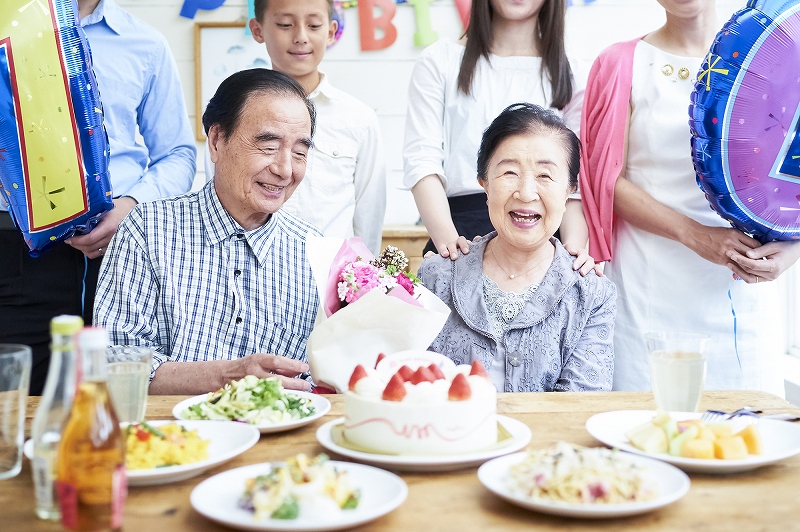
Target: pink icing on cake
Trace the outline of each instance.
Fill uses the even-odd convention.
[[[449,359],[440,354],[424,351],[407,351],[385,357],[374,369],[364,369],[366,375],[351,383],[351,389],[345,393],[345,413],[344,436],[354,444],[388,454],[434,455],[478,451],[497,443],[496,390],[483,371],[470,376],[471,366],[457,366]],[[414,371],[418,381],[421,375],[430,380],[430,374],[444,375],[431,382],[427,380],[413,384],[410,377],[403,384],[404,393],[399,400],[384,400],[387,384],[403,365]],[[452,380],[459,374],[465,376],[469,398],[461,400],[449,400]],[[417,372],[420,367],[428,368],[433,363],[438,370]],[[455,397],[464,397],[464,388],[460,388]],[[398,395],[396,389],[389,395],[396,399]]]

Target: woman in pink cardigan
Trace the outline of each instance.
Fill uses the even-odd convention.
[[[618,287],[618,307],[614,343],[615,357],[614,390],[649,390],[649,372],[644,332],[656,330],[700,332],[711,335],[706,382],[706,389],[762,389],[783,396],[783,384],[777,361],[782,350],[776,286],[769,284],[800,257],[800,244],[783,242],[763,244],[732,228],[710,208],[696,181],[692,163],[687,109],[697,73],[719,27],[714,0],[658,0],[666,12],[666,25],[642,38],[610,46],[595,62],[587,85],[580,132],[583,146],[580,181],[583,204],[590,232],[590,254],[598,261],[608,261],[605,272]]]

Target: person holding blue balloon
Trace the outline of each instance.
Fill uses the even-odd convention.
[[[19,234],[21,208],[15,211],[16,225],[4,207],[0,207],[0,308],[0,343],[23,343],[33,347],[33,367],[30,389],[32,394],[41,394],[49,363],[49,320],[57,314],[83,315],[85,323],[91,323],[98,272],[103,255],[119,224],[136,204],[183,193],[190,189],[194,178],[196,151],[175,62],[163,36],[119,7],[111,0],[62,0],[49,5],[57,11],[59,27],[55,31],[68,63],[80,47],[63,42],[77,10],[92,53],[90,61],[97,79],[97,87],[84,86],[85,94],[72,90],[70,108],[103,118],[95,126],[80,131],[83,163],[74,170],[86,169],[85,192],[89,198],[89,208],[96,209],[97,202],[92,195],[109,176],[111,189],[100,190],[105,201],[113,199],[113,208],[98,218],[111,204],[96,213],[83,229],[92,228],[87,234],[78,233],[65,222],[63,231],[45,240],[43,247],[36,244],[37,233]],[[37,7],[23,4],[11,11],[7,20],[36,23]],[[50,193],[52,210],[59,205],[65,192],[57,187]],[[109,175],[94,174],[88,169],[93,161],[99,161]],[[33,154],[37,160],[45,160],[53,154],[48,147]],[[99,91],[102,104],[78,100]],[[104,135],[103,124],[108,137],[108,143],[84,142]],[[71,131],[56,139],[56,145],[71,139]],[[85,63],[68,67],[86,71],[90,67]],[[29,152],[34,146],[34,134],[27,137]]]
[[[666,25],[642,38],[614,45],[600,54],[589,74],[580,136],[585,150],[581,164],[581,190],[590,233],[590,253],[598,261],[607,261],[605,273],[618,287],[618,306],[614,343],[615,359],[614,390],[648,390],[649,372],[644,333],[651,330],[700,332],[710,335],[706,384],[708,389],[760,389],[783,396],[783,379],[777,363],[781,352],[776,285],[766,282],[776,278],[799,258],[800,244],[794,242],[772,242],[764,244],[735,229],[713,211],[696,182],[686,110],[703,61],[720,27],[714,0],[659,0],[666,13]]]

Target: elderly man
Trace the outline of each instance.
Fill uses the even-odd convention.
[[[251,374],[260,377],[276,374],[288,389],[309,389],[309,383],[295,377],[309,370],[304,362],[307,339],[311,331],[319,300],[305,252],[306,234],[320,235],[319,231],[300,219],[279,210],[303,179],[315,123],[315,111],[300,85],[284,74],[264,69],[253,69],[234,74],[223,82],[202,115],[211,157],[216,166],[215,178],[198,192],[138,205],[120,225],[101,268],[94,323],[108,327],[113,343],[150,346],[154,350],[150,394],[195,394],[217,389],[229,381]]]

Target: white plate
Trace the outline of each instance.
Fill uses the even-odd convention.
[[[157,427],[172,423],[177,423],[189,430],[197,430],[199,437],[211,440],[208,447],[209,459],[187,465],[167,466],[144,470],[126,470],[129,486],[136,486],[155,485],[181,481],[198,475],[243,453],[258,442],[260,434],[257,428],[247,424],[224,421],[189,420],[176,421],[166,420],[148,421],[150,425]],[[29,459],[33,460],[33,440],[29,439],[24,443],[23,452]]]
[[[360,462],[402,471],[429,472],[437,472],[463,469],[477,466],[490,459],[517,451],[529,443],[532,435],[530,430],[524,423],[505,416],[498,415],[497,419],[511,435],[511,441],[499,448],[462,454],[421,456],[417,455],[388,455],[376,454],[349,449],[336,444],[331,435],[331,431],[334,426],[344,422],[344,418],[338,418],[319,427],[316,433],[317,439],[322,446],[334,453]]]
[[[478,479],[490,491],[515,505],[545,513],[563,516],[586,518],[609,518],[629,516],[648,512],[667,505],[676,501],[686,494],[690,486],[690,481],[687,475],[678,469],[662,462],[620,452],[620,458],[643,466],[656,483],[659,494],[657,498],[649,501],[614,504],[576,504],[528,498],[511,493],[507,487],[509,468],[523,459],[527,453],[522,452],[488,461],[478,469]]]
[[[758,428],[762,441],[763,455],[752,455],[742,460],[699,459],[677,457],[664,453],[647,453],[632,446],[624,435],[628,431],[651,420],[656,413],[650,410],[624,410],[607,412],[592,416],[586,423],[586,429],[596,439],[609,446],[633,453],[654,458],[674,465],[688,472],[711,473],[736,473],[755,469],[795,455],[800,453],[800,426],[787,422],[768,419],[759,419]],[[671,416],[678,421],[701,418],[702,413],[672,412]]]
[[[199,437],[211,440],[208,447],[209,458],[199,462],[183,465],[161,467],[143,470],[126,470],[129,486],[139,486],[163,484],[180,481],[194,477],[241,454],[256,444],[260,437],[259,431],[254,427],[246,424],[223,421],[189,420],[176,421],[164,420],[148,421],[150,425],[157,427],[172,423],[176,423],[190,430],[197,430]]]
[[[343,510],[336,518],[318,515],[301,515],[296,519],[291,520],[267,519],[256,522],[253,512],[240,508],[238,502],[243,493],[246,479],[267,473],[270,469],[269,463],[251,465],[223,472],[203,481],[192,491],[190,499],[195,510],[207,518],[230,527],[246,530],[293,531],[312,531],[335,530],[353,527],[375,519],[388,513],[396,508],[406,499],[408,491],[406,483],[399,477],[386,471],[364,465],[333,461],[337,468],[347,471],[353,486],[361,491],[361,499],[357,508],[350,510]]]
[[[285,390],[285,393],[305,398],[311,399],[315,412],[310,416],[301,419],[278,423],[265,423],[253,425],[263,434],[286,431],[308,424],[325,415],[331,409],[331,404],[326,398],[319,395],[306,392]],[[180,415],[184,410],[193,405],[207,400],[208,395],[204,394],[184,400],[173,407],[172,412],[173,416],[177,419],[185,419]]]

